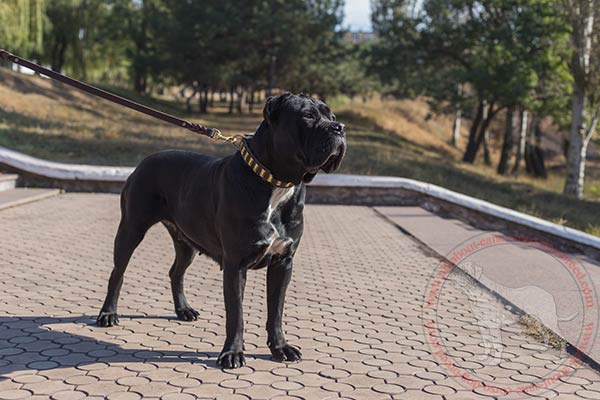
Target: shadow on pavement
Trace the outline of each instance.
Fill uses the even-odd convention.
[[[108,330],[112,329],[117,342],[126,342],[118,337],[119,331],[128,336],[133,334],[128,325],[115,328],[102,328],[95,325],[95,317],[58,317],[29,316],[25,317],[0,317],[0,382],[7,379],[7,375],[14,372],[30,370],[34,373],[38,371],[74,367],[78,369],[96,369],[93,364],[108,363],[135,364],[186,363],[201,364],[208,368],[217,368],[216,359],[219,354],[215,352],[201,352],[191,349],[187,351],[152,350],[137,343],[129,343],[126,349],[119,344],[97,339]],[[265,355],[245,354],[247,358],[270,359]],[[129,317],[133,321],[138,318],[148,318],[141,316],[123,315],[121,321]],[[173,319],[168,317],[153,317],[154,319],[163,320]],[[182,326],[174,323],[174,327]],[[163,329],[156,326],[156,330]]]

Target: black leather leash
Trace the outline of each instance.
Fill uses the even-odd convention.
[[[85,92],[153,117],[189,130],[198,134],[204,135],[214,140],[229,142],[239,147],[241,144],[242,136],[224,136],[218,128],[211,128],[200,124],[188,121],[143,105],[119,96],[51,70],[17,56],[3,49],[0,49],[0,59],[7,60],[15,64],[24,66],[48,77],[69,85]]]
[[[218,128],[210,128],[200,124],[188,121],[143,105],[119,96],[51,70],[12,54],[4,49],[0,49],[0,59],[7,60],[15,64],[24,66],[48,77],[69,85],[85,92],[164,121],[187,129],[215,140],[229,142],[240,148],[243,160],[260,178],[274,186],[282,188],[289,188],[293,186],[293,182],[286,182],[276,179],[268,169],[259,162],[257,158],[253,155],[247,143],[244,135],[224,136]]]

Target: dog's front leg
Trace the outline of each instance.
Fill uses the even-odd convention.
[[[277,361],[299,361],[301,358],[301,353],[299,349],[288,344],[283,333],[282,321],[286,290],[291,279],[292,273],[292,261],[289,259],[282,263],[277,263],[269,265],[267,272],[267,301],[268,315],[267,322],[268,344],[273,357]]]
[[[226,341],[223,349],[217,361],[217,365],[229,369],[241,367],[245,365],[245,359],[243,353],[243,310],[242,306],[244,291],[246,280],[246,269],[236,266],[232,267],[224,266],[223,273],[223,281],[224,295],[226,314]]]

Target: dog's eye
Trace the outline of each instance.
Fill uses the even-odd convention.
[[[310,113],[306,113],[305,115],[304,113],[304,118],[307,119],[315,119],[314,115]]]
[[[332,121],[336,121],[336,116],[333,114],[331,114],[331,118],[330,118]]]

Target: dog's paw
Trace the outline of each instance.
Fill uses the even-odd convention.
[[[282,346],[278,346],[270,347],[271,353],[274,360],[279,362],[284,361],[296,362],[301,360],[302,355],[300,349],[294,346],[292,346],[286,343]]]
[[[96,323],[98,326],[103,327],[109,327],[118,325],[119,321],[117,313],[113,312],[101,312],[97,318]]]
[[[198,320],[199,314],[200,313],[190,307],[184,307],[180,308],[175,310],[175,311],[179,320],[186,321],[194,321]]]
[[[231,350],[232,351],[223,351],[217,360],[217,365],[225,369],[232,369],[239,368],[247,364],[244,357],[243,352],[239,351],[235,351]]]

